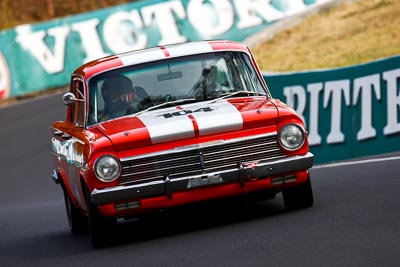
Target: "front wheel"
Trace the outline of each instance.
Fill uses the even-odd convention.
[[[109,242],[116,224],[115,218],[111,218],[103,217],[100,213],[96,205],[92,204],[89,193],[87,192],[88,215],[89,221],[89,230],[91,243],[94,248],[104,247]]]
[[[313,195],[310,176],[306,182],[295,187],[287,188],[282,191],[283,197],[284,202],[286,209],[292,210],[296,209],[307,208],[313,206]]]
[[[70,230],[74,235],[78,235],[87,232],[88,228],[88,222],[86,217],[73,203],[65,188],[63,188],[65,206]]]

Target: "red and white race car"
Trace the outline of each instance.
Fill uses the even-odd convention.
[[[302,121],[291,108],[277,99],[273,99],[249,49],[244,44],[228,41],[205,41],[158,47],[111,56],[88,63],[78,68],[72,75],[70,91],[63,96],[63,102],[69,106],[65,120],[52,123],[52,150],[56,165],[52,178],[63,188],[69,224],[73,233],[79,233],[89,226],[90,237],[94,246],[102,245],[107,239],[107,234],[118,218],[123,218],[157,210],[205,200],[250,194],[263,194],[267,197],[282,191],[285,206],[290,209],[313,206],[313,196],[308,169],[313,165],[313,156],[309,151],[306,131]]]

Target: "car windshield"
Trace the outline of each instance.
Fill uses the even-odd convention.
[[[205,54],[175,58],[132,66],[109,71],[93,77],[89,82],[89,125],[132,114],[140,114],[149,110],[176,105],[204,101],[216,101],[231,97],[239,97],[246,95],[268,95],[267,90],[262,84],[254,68],[248,55],[242,52],[218,52]]]

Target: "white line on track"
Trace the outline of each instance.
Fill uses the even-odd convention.
[[[396,160],[400,160],[400,156],[396,156],[392,157],[380,158],[373,159],[369,159],[353,161],[337,163],[326,164],[322,165],[313,166],[312,169],[316,169],[327,168],[343,166],[352,165],[362,164],[373,163],[379,162]]]

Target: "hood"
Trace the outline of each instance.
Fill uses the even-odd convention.
[[[268,99],[264,97],[250,97],[248,98],[237,98],[226,100],[221,100],[214,103],[204,102],[183,105],[146,112],[136,116],[128,116],[105,122],[97,125],[98,129],[110,139],[118,151],[127,149],[180,140],[221,133],[251,129],[276,124],[277,116],[277,110],[274,104]]]

